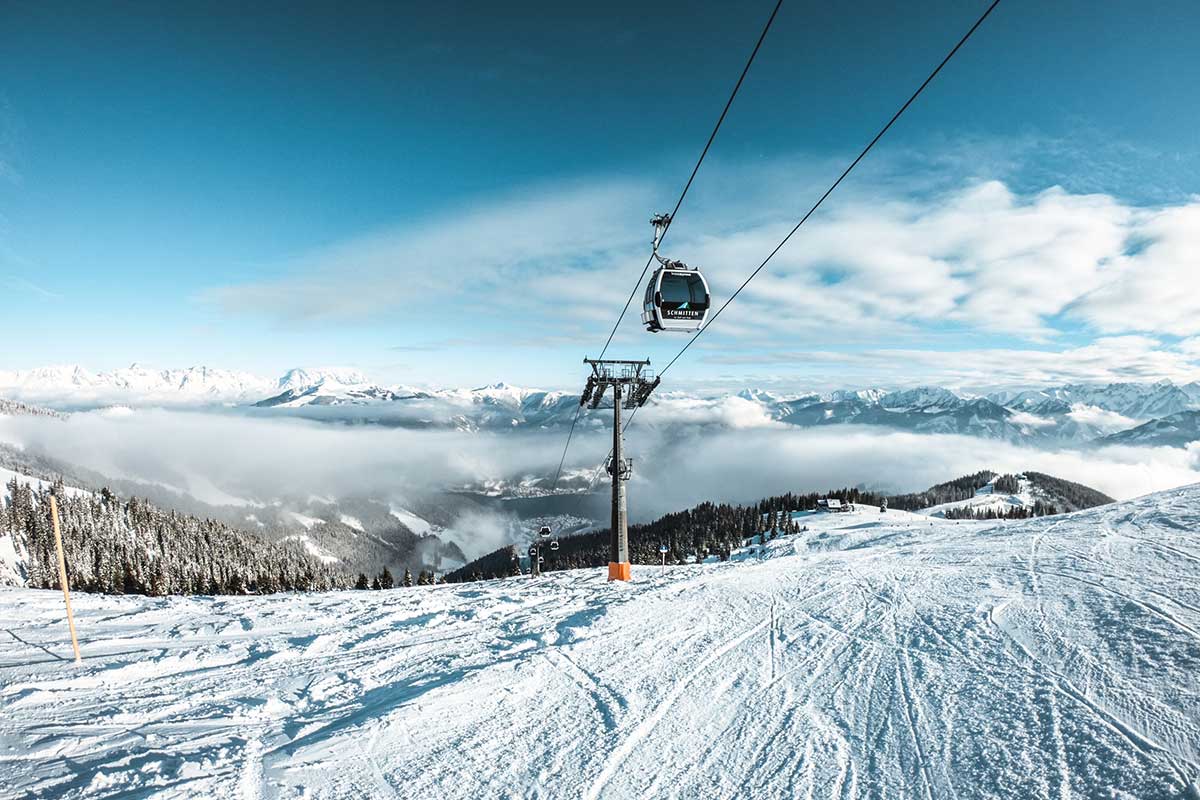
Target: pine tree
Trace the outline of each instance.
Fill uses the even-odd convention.
[[[164,559],[160,558],[156,563],[151,580],[148,594],[161,597],[166,596],[169,592],[169,588]]]
[[[413,579],[410,571],[406,566],[402,582],[402,586],[410,589],[413,585]]]
[[[357,590],[367,590],[370,586],[369,581],[365,573],[360,573],[354,587]]]

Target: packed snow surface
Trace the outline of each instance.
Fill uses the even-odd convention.
[[[667,568],[634,567],[632,584],[608,584],[601,569],[456,586],[269,597],[165,598],[75,596],[84,665],[70,661],[60,594],[48,591],[0,591],[0,797],[161,797],[718,798],[1200,798],[1200,486],[1068,516],[1010,523],[959,523],[874,508],[803,518],[808,530],[735,555],[730,562]]]

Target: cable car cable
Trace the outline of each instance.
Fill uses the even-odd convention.
[[[981,25],[1001,1],[994,0],[967,32],[949,52],[916,90],[800,220],[739,287],[717,310],[701,329],[697,331],[664,368],[658,371],[660,379],[688,349],[716,320],[750,282],[758,275],[799,229],[833,192],[909,107]],[[631,413],[629,421],[634,419]]]
[[[791,230],[707,321],[701,329],[697,331],[663,369],[658,371],[659,379],[679,360],[690,347],[712,324],[743,290],[762,270],[831,194],[905,112],[982,24],[999,4],[1000,0],[994,0],[915,91],[883,127]],[[626,431],[636,416],[636,407],[622,426],[622,433]]]
[[[701,329],[697,331],[663,369],[658,371],[659,379],[680,359],[687,350],[712,324],[721,313],[761,271],[857,165],[926,88],[999,4],[1000,0],[994,0],[991,4],[916,90],[801,219],[739,287],[717,310]],[[638,409],[634,408],[622,426],[622,434],[632,424]]]
[[[575,428],[584,406],[581,402],[577,407],[569,430],[568,435],[552,486],[551,491],[556,489]]]
[[[722,125],[782,5],[783,0],[777,1],[746,63],[729,96],[671,213],[659,239],[660,244],[682,204]],[[599,357],[603,359],[633,299],[637,294],[654,258],[653,253],[648,259],[605,342]],[[581,406],[576,409],[551,490],[556,489],[574,431],[582,410]]]
[[[672,211],[668,216],[660,241],[666,234],[684,200],[740,89],[784,0],[778,0],[759,37],[695,165]],[[653,254],[648,259],[609,335],[598,358],[603,358],[633,299],[638,292],[654,258]]]

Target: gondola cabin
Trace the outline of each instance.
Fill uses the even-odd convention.
[[[706,280],[697,269],[663,267],[656,269],[648,282],[645,293],[642,320],[649,332],[670,331],[689,332],[699,330],[706,320],[710,305],[710,294]]]

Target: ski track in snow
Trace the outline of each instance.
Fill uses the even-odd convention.
[[[945,521],[893,511],[810,516],[807,532],[770,542],[765,556],[739,552],[730,563],[635,569],[633,584],[608,584],[601,569],[456,586],[270,597],[164,598],[73,596],[85,663],[72,665],[59,595],[50,591],[0,590],[0,800],[35,798],[560,798],[984,798],[1200,798],[1200,486],[1059,518],[999,523]]]

